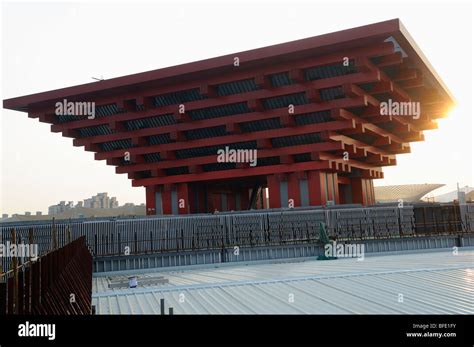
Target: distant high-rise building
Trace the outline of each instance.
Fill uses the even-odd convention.
[[[62,213],[68,210],[76,208],[101,209],[114,209],[120,207],[119,203],[116,197],[109,197],[107,192],[102,192],[95,195],[82,201],[78,201],[75,206],[73,201],[68,201],[68,203],[65,201],[60,201],[57,205],[53,205],[48,208],[48,215],[57,215]],[[134,206],[134,204],[129,204],[129,206]]]
[[[109,208],[118,208],[119,206],[119,204],[116,197],[111,197],[113,198],[110,198]]]

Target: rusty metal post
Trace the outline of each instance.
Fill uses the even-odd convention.
[[[52,231],[52,250],[56,250],[57,248],[57,234],[55,222],[55,218],[53,216]]]

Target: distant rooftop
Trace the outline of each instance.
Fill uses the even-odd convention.
[[[380,186],[374,187],[375,199],[378,202],[395,202],[401,199],[405,202],[414,202],[418,201],[430,192],[443,186],[445,184],[409,184],[405,185],[398,185]]]

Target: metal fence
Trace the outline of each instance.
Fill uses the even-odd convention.
[[[260,210],[236,213],[223,213],[203,215],[168,216],[92,221],[81,221],[73,220],[53,224],[49,223],[30,225],[10,225],[2,227],[2,243],[9,241],[9,231],[15,226],[20,243],[26,240],[30,229],[34,229],[35,238],[41,252],[49,251],[55,241],[60,247],[70,238],[75,239],[84,235],[93,256],[104,256],[189,251],[237,247],[252,247],[310,243],[319,242],[319,224],[324,222],[329,238],[340,240],[363,239],[376,239],[436,235],[449,233],[474,232],[474,210],[471,205],[466,210],[465,215],[461,215],[461,209],[457,206],[446,208],[435,205],[421,207],[413,206],[385,206],[371,207],[295,209],[287,210]],[[442,215],[431,220],[421,218],[422,209],[425,215]]]
[[[91,314],[92,278],[92,256],[88,250],[84,236],[62,247],[46,254],[35,260],[31,259],[19,265],[17,257],[12,258],[12,270],[0,275],[0,314],[61,314],[65,315],[76,314]]]

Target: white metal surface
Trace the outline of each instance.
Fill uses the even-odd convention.
[[[172,306],[175,314],[357,314],[474,314],[474,248],[460,248],[457,255],[450,250],[373,256],[367,257],[361,262],[354,259],[342,259],[326,261],[310,260],[260,264],[243,264],[213,267],[161,270],[157,269],[143,273],[137,272],[112,273],[96,275],[93,280],[93,304],[98,314],[160,314],[159,299],[164,298],[167,307]],[[139,286],[133,289],[108,289],[108,283],[137,274]],[[140,278],[159,275],[169,279],[168,285],[140,286]]]

